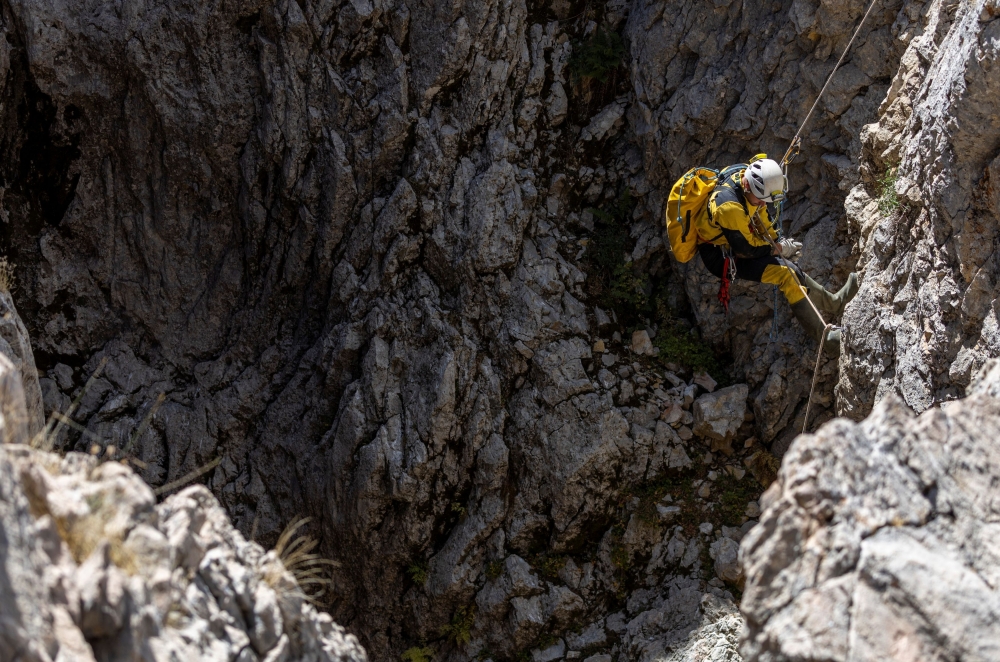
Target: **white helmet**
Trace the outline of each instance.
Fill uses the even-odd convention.
[[[754,196],[763,201],[770,202],[776,197],[780,198],[784,194],[787,187],[787,181],[780,166],[776,161],[769,159],[761,159],[751,163],[744,172],[745,181]]]

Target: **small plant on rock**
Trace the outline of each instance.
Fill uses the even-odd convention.
[[[425,585],[428,579],[428,566],[426,561],[419,561],[410,565],[407,569],[407,573],[415,584],[419,586]]]
[[[567,557],[561,556],[550,556],[540,555],[534,559],[533,565],[538,571],[541,576],[552,581],[558,579],[559,571],[566,565]]]
[[[586,41],[576,43],[569,64],[570,71],[579,78],[586,79],[594,79],[602,83],[606,83],[609,75],[621,65],[622,59],[625,54],[625,45],[620,35],[609,29],[600,26]]]
[[[14,285],[14,265],[8,261],[6,257],[0,258],[0,292],[5,292],[10,293]]]
[[[402,653],[401,658],[403,662],[429,662],[434,658],[436,651],[430,646],[415,646],[408,649]]]
[[[329,572],[329,568],[339,566],[337,562],[322,557],[313,551],[319,544],[317,540],[307,535],[296,535],[299,530],[311,521],[311,518],[296,517],[286,527],[279,537],[274,550],[285,569],[294,576],[304,599],[317,606],[322,606],[328,604],[332,587],[332,579]]]
[[[878,205],[879,211],[884,215],[888,215],[898,209],[901,202],[896,192],[895,186],[898,179],[898,167],[889,167],[880,179],[878,183],[879,192]]]
[[[494,560],[487,563],[486,574],[487,580],[495,580],[501,576],[503,569],[503,560]]]
[[[454,614],[449,625],[445,626],[442,634],[457,645],[463,645],[471,642],[471,630],[475,621],[475,611],[474,607],[468,606],[458,607]]]

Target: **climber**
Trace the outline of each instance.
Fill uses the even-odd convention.
[[[806,289],[810,300],[826,321],[839,317],[858,289],[856,273],[850,274],[847,282],[837,293],[831,293],[803,272],[794,261],[801,249],[802,244],[788,238],[780,238],[770,220],[766,203],[777,202],[784,197],[787,181],[779,164],[771,159],[757,158],[744,168],[731,168],[724,170],[708,202],[708,215],[719,232],[714,236],[706,237],[699,231],[697,251],[708,270],[723,281],[720,298],[727,297],[729,281],[735,278],[776,285],[786,297],[796,318],[810,336],[823,343],[826,352],[837,357],[840,351],[840,329],[833,329],[822,338],[825,326],[807,300],[800,284]]]

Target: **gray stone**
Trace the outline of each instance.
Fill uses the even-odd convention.
[[[631,348],[632,352],[642,355],[651,355],[653,348],[649,335],[645,330],[638,330],[633,332],[631,340]]]
[[[724,581],[736,584],[743,579],[743,571],[738,559],[739,543],[727,537],[722,537],[713,542],[710,547],[710,555],[714,562],[714,569],[718,577]]]
[[[824,425],[816,434],[797,437],[785,457],[777,481],[769,489],[761,522],[744,537],[741,551],[747,578],[742,607],[747,617],[748,634],[742,649],[745,660],[804,659],[892,659],[902,639],[925,659],[991,659],[1000,638],[995,615],[1000,613],[1000,597],[995,589],[1000,558],[985,502],[1000,474],[1000,454],[994,441],[1000,437],[1000,403],[988,393],[1000,383],[995,371],[987,375],[973,395],[915,416],[899,396],[890,395],[861,424],[839,419]]]
[[[712,450],[726,450],[731,453],[730,442],[743,422],[747,404],[748,388],[747,384],[738,384],[699,397],[693,404],[694,427],[693,433],[712,442]]]
[[[563,658],[566,652],[566,644],[561,638],[555,643],[543,650],[536,649],[532,651],[532,658],[533,662],[551,662]]]
[[[362,662],[368,658],[358,641],[305,601],[300,587],[275,554],[243,538],[205,486],[193,485],[157,504],[152,490],[128,468],[114,461],[101,464],[93,456],[70,453],[63,457],[17,444],[0,444],[0,524],[7,544],[0,550],[0,599],[5,616],[0,626],[0,653],[4,659],[78,660],[147,658],[153,660],[202,659],[218,653],[228,659],[244,659],[249,646],[268,659],[315,659],[316,651],[325,650],[334,659]],[[190,555],[190,547],[211,548],[202,570],[195,575],[175,566]],[[194,640],[184,634],[195,631],[201,633]],[[187,528],[187,535],[176,535],[180,526]]]

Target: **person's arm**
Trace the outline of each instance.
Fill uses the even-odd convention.
[[[773,250],[770,244],[754,235],[749,228],[749,220],[741,205],[737,202],[726,202],[712,210],[712,217],[716,222],[730,246],[734,255],[741,258],[758,258],[773,255]]]

